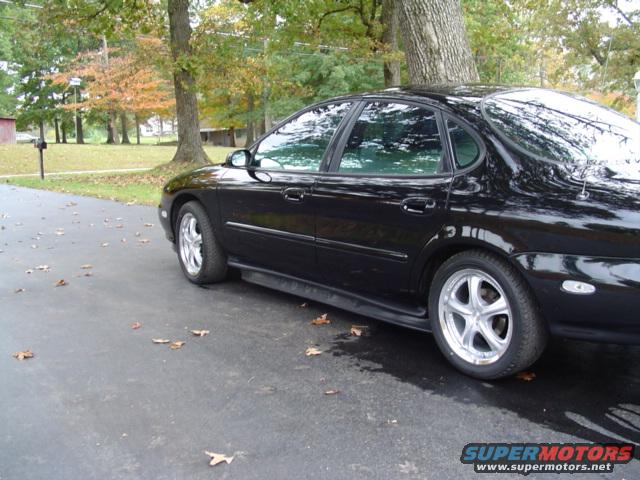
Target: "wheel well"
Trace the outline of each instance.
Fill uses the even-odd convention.
[[[528,281],[522,274],[520,270],[504,253],[491,248],[487,248],[479,245],[461,244],[447,246],[433,253],[429,258],[423,269],[419,285],[419,292],[420,298],[427,299],[429,290],[435,274],[442,264],[455,255],[464,251],[475,250],[479,250],[489,252],[502,258],[508,263],[513,266],[518,273],[523,279],[524,282],[530,289],[531,287]],[[532,297],[539,309],[537,296],[532,292]]]
[[[200,201],[197,197],[191,194],[186,193],[180,195],[173,201],[170,214],[171,223],[171,227],[174,238],[174,242],[176,241],[175,222],[176,224],[177,215],[181,207],[186,203],[190,201]]]

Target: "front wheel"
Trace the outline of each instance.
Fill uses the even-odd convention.
[[[429,296],[429,311],[433,333],[440,349],[454,366],[468,375],[482,379],[494,379],[506,377],[530,366],[542,352],[547,342],[547,330],[528,287],[517,271],[504,260],[488,252],[475,250],[460,253],[447,260],[437,271],[432,283]]]
[[[188,280],[196,284],[204,284],[218,282],[224,279],[227,273],[227,260],[226,255],[216,238],[211,222],[204,207],[198,201],[191,201],[184,204],[180,209],[176,219],[177,251],[181,267]]]

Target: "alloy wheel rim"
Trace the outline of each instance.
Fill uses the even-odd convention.
[[[202,236],[198,222],[194,215],[190,213],[186,213],[181,220],[179,230],[179,249],[181,260],[190,276],[195,276],[200,272],[202,265]]]
[[[447,279],[440,293],[438,307],[440,325],[446,341],[453,352],[462,359],[474,365],[485,365],[495,363],[504,355],[511,341],[513,330],[512,310],[508,299],[499,283],[485,272],[475,269],[465,269],[456,272]]]

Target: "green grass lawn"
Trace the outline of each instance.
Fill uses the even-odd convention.
[[[49,144],[49,148],[44,151],[44,158],[45,172],[79,171],[136,168],[152,168],[171,161],[176,149],[175,146],[135,145],[97,145]],[[0,175],[39,173],[38,152],[31,144],[18,144],[16,145],[0,145]],[[227,153],[233,149],[222,147],[204,147],[213,163],[222,163]]]
[[[182,171],[193,168],[192,164],[166,164],[173,158],[175,147],[163,146],[59,145],[53,144],[45,153],[45,181],[41,181],[38,177],[28,176],[0,179],[4,183],[26,187],[43,189],[149,205],[157,205],[162,185],[169,179]],[[38,173],[38,161],[37,150],[30,145],[0,145],[0,175]],[[128,173],[59,175],[46,175],[53,172],[123,169],[125,168],[152,168],[148,171]],[[212,163],[222,163],[228,152],[234,149],[220,147],[204,147]]]

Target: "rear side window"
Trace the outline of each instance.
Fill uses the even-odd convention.
[[[306,112],[291,120],[263,139],[256,150],[252,166],[275,170],[318,171],[325,152],[338,125],[351,106],[350,102],[337,104],[320,106]]]
[[[429,175],[438,173],[441,165],[443,149],[435,113],[425,108],[406,104],[382,102],[372,102],[365,107],[354,125],[346,144],[338,170],[339,172],[352,173],[390,175]]]
[[[468,166],[475,162],[480,157],[480,149],[478,145],[471,135],[468,132],[455,122],[451,120],[447,120],[447,127],[453,148],[456,166],[459,168],[463,168]]]

